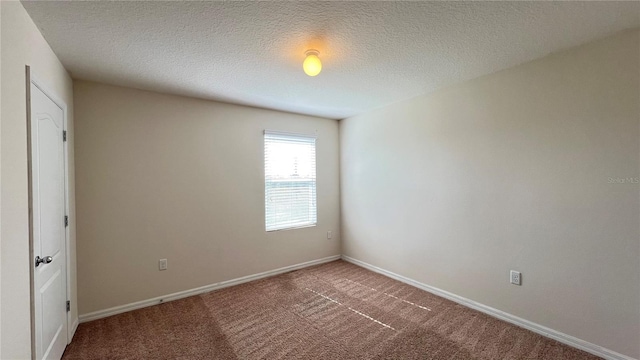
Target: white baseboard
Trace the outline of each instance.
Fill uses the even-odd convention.
[[[213,284],[174,293],[145,300],[114,307],[85,314],[79,316],[80,323],[91,321],[134,310],[188,297],[252,281],[312,266],[337,260],[341,258],[340,254],[320,259],[310,261],[285,267],[256,274],[246,276]]]
[[[342,259],[346,261],[418,288],[468,307],[499,319],[555,340],[562,343],[606,359],[617,360],[637,360],[633,358],[594,344],[546,327],[505,312],[457,295],[419,282],[372,265],[342,254]]]
[[[75,319],[73,323],[69,332],[69,335],[67,344],[70,344],[74,336],[76,331],[79,324],[79,318],[75,318]]]

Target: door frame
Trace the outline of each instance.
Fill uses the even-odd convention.
[[[33,228],[33,193],[32,162],[31,119],[31,86],[32,84],[42,91],[46,96],[62,109],[63,113],[63,131],[68,131],[68,111],[66,103],[59,98],[41,81],[32,73],[30,65],[25,65],[26,77],[27,137],[27,161],[28,183],[29,225],[30,283],[31,353],[31,358],[35,360],[36,333],[35,335],[35,302],[34,293],[35,285],[34,276],[35,262]],[[68,137],[67,141],[63,141],[64,209],[66,217],[70,215],[69,188],[69,184]],[[65,226],[65,243],[66,261],[65,266],[66,288],[65,290],[67,302],[71,300],[71,277],[70,270],[71,266],[70,247],[70,240],[71,218],[69,218],[69,226]],[[72,323],[71,312],[67,310],[66,315],[67,327],[66,342],[67,346],[71,341],[77,324]]]

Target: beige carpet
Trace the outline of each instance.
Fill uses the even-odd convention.
[[[596,357],[394,280],[342,261],[329,263],[196,296],[98,320],[80,325],[72,342],[64,354],[64,359],[366,359],[596,359]]]

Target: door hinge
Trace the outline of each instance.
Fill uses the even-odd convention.
[[[69,312],[70,312],[70,302],[68,299],[66,302],[66,311]]]
[[[68,221],[68,217],[66,214],[64,218],[64,223],[65,227],[68,227],[69,223]]]
[[[67,132],[65,129],[63,132],[63,141],[67,141]]]

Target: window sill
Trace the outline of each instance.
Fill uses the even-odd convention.
[[[274,232],[290,230],[301,229],[305,228],[316,227],[317,226],[317,222],[313,224],[303,225],[291,227],[287,227],[278,229],[266,230],[266,232]]]

